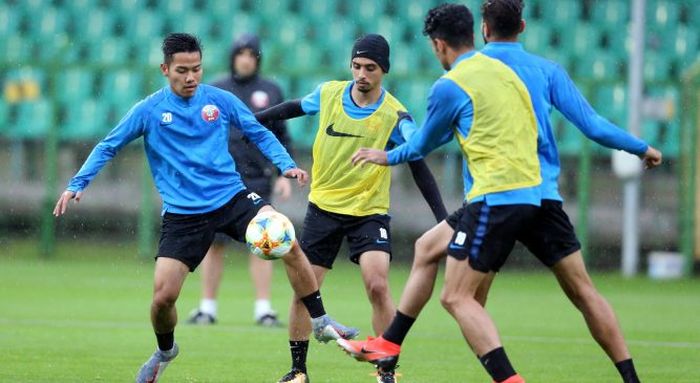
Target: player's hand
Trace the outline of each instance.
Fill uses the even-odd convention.
[[[651,169],[658,166],[662,163],[662,153],[658,150],[648,145],[648,148],[644,155],[640,156],[644,164],[645,169]]]
[[[296,178],[299,185],[301,187],[305,186],[308,182],[308,173],[305,171],[301,169],[297,168],[291,168],[293,169],[289,169],[283,173],[283,176],[287,178]]]
[[[78,193],[72,191],[66,190],[60,196],[53,211],[53,215],[57,217],[63,215],[66,211],[68,204],[71,199],[75,199],[75,202],[78,203],[83,195],[82,191],[76,192]]]
[[[273,190],[275,195],[279,197],[283,202],[290,198],[292,190],[291,183],[289,179],[284,177],[278,177],[275,182]]]
[[[362,166],[366,163],[370,163],[384,166],[388,165],[387,153],[382,150],[367,148],[360,148],[352,157],[352,162],[354,166]]]

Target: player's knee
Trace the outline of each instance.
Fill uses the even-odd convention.
[[[165,289],[161,289],[155,293],[153,299],[153,306],[160,309],[165,309],[174,306],[176,301],[178,297],[177,293],[171,290]]]
[[[369,299],[373,302],[377,302],[382,301],[389,296],[389,289],[387,281],[385,278],[377,277],[366,281],[365,285],[366,289]]]
[[[440,298],[440,302],[444,309],[451,313],[454,312],[455,308],[459,305],[460,298],[458,295],[453,293],[449,291],[442,291]]]
[[[414,247],[415,253],[416,255],[421,254],[428,254],[430,250],[431,244],[431,243],[428,239],[425,234],[422,234],[415,242]]]

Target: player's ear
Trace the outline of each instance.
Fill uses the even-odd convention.
[[[167,77],[168,73],[168,65],[164,63],[161,63],[160,66],[161,71],[163,75]]]
[[[521,19],[519,31],[518,33],[520,34],[524,32],[526,27],[526,23],[524,19]]]

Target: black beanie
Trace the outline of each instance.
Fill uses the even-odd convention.
[[[383,36],[376,34],[368,34],[356,40],[352,49],[351,60],[357,57],[361,57],[370,59],[376,62],[385,73],[388,73],[390,68],[390,48],[388,42]]]

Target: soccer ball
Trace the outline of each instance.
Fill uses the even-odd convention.
[[[248,225],[245,236],[247,245],[252,254],[266,260],[272,260],[277,259],[287,254],[291,249],[295,241],[295,230],[290,220],[284,215],[275,211],[266,211],[258,214],[252,219]]]

